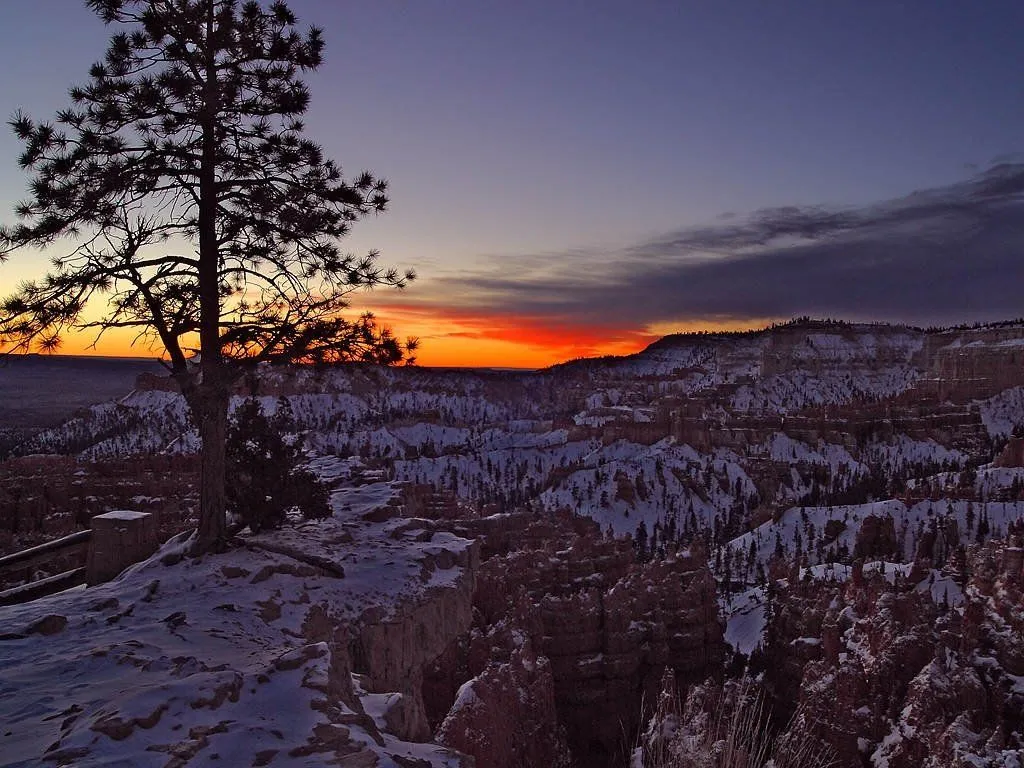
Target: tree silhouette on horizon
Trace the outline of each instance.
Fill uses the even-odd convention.
[[[378,266],[376,251],[360,256],[340,252],[337,242],[358,218],[387,209],[387,182],[365,171],[349,181],[316,143],[305,137],[302,119],[311,97],[299,74],[320,67],[324,42],[318,27],[301,32],[287,3],[226,0],[86,0],[106,24],[124,27],[112,35],[104,59],[91,67],[87,84],[70,88],[71,106],[44,123],[19,112],[9,122],[24,147],[18,163],[32,175],[27,199],[17,206],[18,224],[0,228],[0,262],[18,250],[68,244],[42,278],[26,282],[0,303],[0,343],[12,351],[54,351],[67,329],[96,329],[98,340],[109,328],[128,328],[158,342],[166,353],[165,362],[187,401],[202,440],[200,511],[195,553],[222,548],[225,537],[225,440],[230,392],[240,373],[235,361],[399,363],[415,346],[413,339],[402,345],[368,313],[349,321],[341,315],[353,290],[378,286],[404,287],[415,275]],[[105,302],[100,317],[91,317],[94,299]]]

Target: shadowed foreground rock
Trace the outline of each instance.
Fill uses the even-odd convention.
[[[507,662],[489,662],[483,672],[461,687],[455,703],[436,734],[437,741],[474,757],[478,765],[493,768],[519,768],[527,766],[548,766],[552,768],[569,768],[573,765],[563,730],[558,723],[550,661],[534,653],[527,639],[521,637],[521,645],[513,650]]]
[[[516,754],[520,761],[507,764],[535,768],[557,764],[563,754],[559,731],[563,731],[577,766],[620,765],[638,726],[643,700],[654,701],[666,668],[682,681],[695,682],[721,670],[724,648],[713,579],[700,554],[684,553],[645,565],[637,564],[630,540],[601,538],[595,523],[568,516],[530,523],[517,539],[526,548],[492,556],[480,566],[474,599],[475,617],[473,631],[427,670],[427,685],[442,691],[441,681],[472,675],[459,691],[455,707],[440,726],[443,742],[474,755],[482,765],[506,765],[489,762],[491,754]],[[484,537],[484,549],[498,550],[501,531]],[[511,692],[526,691],[527,708]],[[486,737],[472,735],[483,724]],[[537,733],[551,734],[547,739],[537,739]],[[510,515],[508,525],[520,524]]]

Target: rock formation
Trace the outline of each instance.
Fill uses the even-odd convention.
[[[682,682],[694,682],[720,670],[724,653],[714,580],[700,555],[682,552],[648,564],[637,564],[630,541],[601,538],[594,524],[567,517],[528,525],[521,539],[526,548],[492,556],[480,565],[474,599],[475,622],[468,638],[445,654],[441,663],[428,673],[428,686],[438,691],[437,679],[449,679],[460,670],[472,677],[461,688],[454,705],[460,712],[450,714],[441,727],[443,742],[474,755],[487,766],[494,742],[466,745],[466,723],[492,717],[508,752],[520,755],[522,768],[539,768],[562,759],[562,741],[517,743],[527,733],[562,731],[578,766],[619,765],[628,742],[639,726],[643,701],[654,701],[666,668]],[[505,693],[519,687],[539,702],[526,715],[515,706],[511,713],[502,711]],[[500,724],[513,715],[524,720],[514,733],[505,734]]]

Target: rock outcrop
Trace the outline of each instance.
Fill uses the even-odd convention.
[[[724,654],[723,630],[718,614],[715,583],[700,553],[675,553],[653,563],[637,564],[630,540],[601,538],[595,524],[568,516],[529,523],[519,541],[531,544],[485,560],[477,573],[474,629],[466,639],[451,648],[427,675],[427,688],[436,692],[460,672],[471,676],[458,693],[455,708],[467,710],[444,720],[442,731],[450,745],[475,755],[486,765],[493,740],[469,749],[461,739],[467,723],[491,717],[506,751],[521,755],[521,768],[540,768],[561,759],[560,743],[519,744],[525,733],[563,732],[578,766],[618,765],[639,725],[643,701],[654,701],[666,668],[682,682],[695,682],[720,671]],[[504,692],[519,686],[541,702],[524,715],[516,704],[511,711],[502,711]],[[510,717],[527,719],[508,734],[502,724]],[[557,719],[552,720],[546,692],[548,683]],[[502,534],[492,531],[492,551]],[[507,524],[516,528],[520,522],[506,517]]]
[[[561,727],[558,722],[551,665],[547,658],[536,654],[527,638],[522,637],[506,661],[490,661],[477,676],[461,686],[452,707],[436,733],[436,741],[475,758],[477,765],[492,768],[524,768],[530,766],[557,768],[572,768],[573,761]]]
[[[445,566],[462,568],[465,575],[453,585],[428,592],[426,598],[403,602],[393,609],[372,608],[361,615],[355,624],[355,638],[352,644],[353,669],[364,676],[364,687],[370,692],[399,692],[403,698],[401,714],[395,714],[396,735],[407,741],[429,741],[432,733],[423,699],[423,670],[438,658],[455,639],[469,630],[472,616],[471,603],[478,558],[478,548],[475,543]]]
[[[994,541],[972,553],[967,569],[972,575],[964,587],[964,604],[955,609],[936,602],[911,579],[899,587],[875,573],[857,575],[845,584],[806,583],[785,588],[778,594],[768,636],[766,678],[777,715],[787,716],[786,701],[799,702],[800,715],[792,726],[836,750],[840,768],[857,768],[866,764],[903,768],[959,768],[966,765],[1018,766],[1024,743],[1024,693],[1017,682],[1024,671],[1024,597],[1021,589],[1023,560],[1020,534],[1013,530],[1006,541]],[[813,649],[808,655],[796,653],[800,646]]]

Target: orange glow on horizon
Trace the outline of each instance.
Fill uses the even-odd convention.
[[[663,336],[674,333],[745,330],[764,327],[775,318],[742,320],[720,318],[674,324],[663,323],[644,328],[586,325],[571,321],[555,322],[545,318],[494,314],[461,308],[408,305],[386,305],[375,313],[379,323],[392,329],[398,338],[415,337],[421,340],[416,355],[416,364],[428,367],[540,368],[578,358],[633,354]],[[157,358],[163,353],[158,344],[151,344],[145,339],[136,340],[136,332],[112,328],[95,345],[95,331],[66,334],[57,354],[111,357]]]
[[[630,354],[640,350],[658,338],[642,329],[636,329],[586,325],[575,322],[558,322],[546,318],[488,313],[484,311],[460,308],[408,305],[389,305],[376,312],[379,321],[395,330],[400,337],[414,336],[420,339],[420,348],[417,352],[417,363],[425,366],[539,368],[577,358]]]
[[[157,344],[149,344],[146,339],[137,339],[138,332],[127,329],[110,329],[96,342],[96,329],[86,331],[69,331],[62,334],[60,345],[53,353],[59,355],[78,356],[156,359],[162,355],[163,349]],[[6,351],[0,345],[0,352]],[[35,348],[30,352],[37,352]]]

